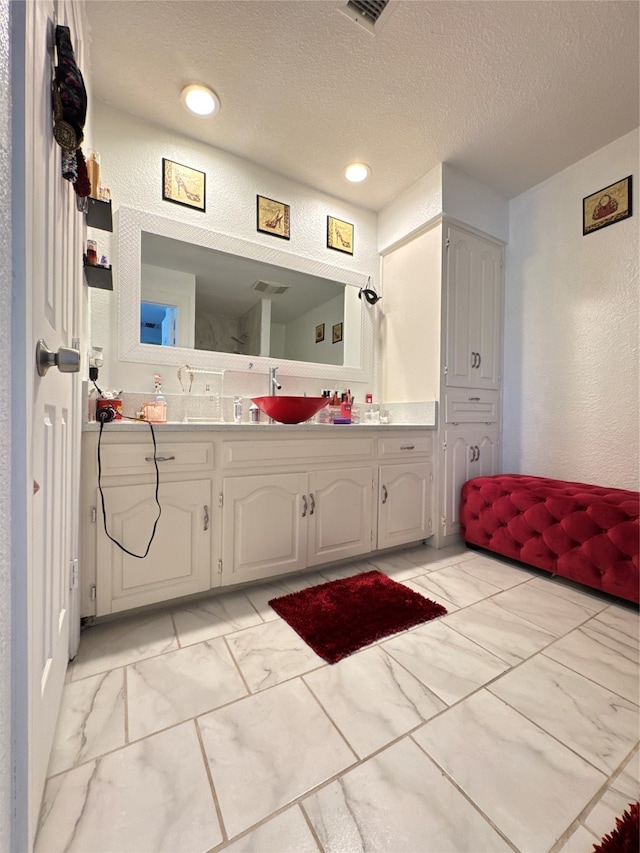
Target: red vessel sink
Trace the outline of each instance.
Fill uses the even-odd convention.
[[[329,397],[311,397],[283,396],[264,396],[252,398],[252,402],[256,404],[260,410],[276,421],[286,424],[295,424],[303,422],[311,418],[329,402]]]

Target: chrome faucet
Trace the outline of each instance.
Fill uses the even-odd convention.
[[[271,367],[269,373],[269,395],[274,396],[276,395],[277,390],[281,390],[282,386],[278,381],[276,377],[276,372],[278,369],[278,367]]]

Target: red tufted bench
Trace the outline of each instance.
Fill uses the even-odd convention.
[[[503,474],[472,479],[464,483],[461,492],[460,517],[462,538],[466,542],[634,602],[640,601],[639,548],[639,492],[523,475]]]

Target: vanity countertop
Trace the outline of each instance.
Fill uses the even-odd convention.
[[[245,423],[240,424],[212,422],[169,422],[163,424],[159,423],[153,423],[153,428],[163,432],[195,432],[199,431],[216,432],[265,433],[263,432],[295,433],[318,432],[344,435],[345,432],[364,431],[436,430],[436,424],[402,424],[398,423],[386,424],[344,424],[340,425],[305,423],[298,424],[264,423],[257,424]],[[144,421],[128,420],[111,421],[106,425],[107,429],[129,432],[139,430],[148,423]],[[101,426],[98,422],[83,423],[83,431],[90,432],[97,432]]]

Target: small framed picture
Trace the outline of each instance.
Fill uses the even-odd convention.
[[[288,240],[290,239],[290,205],[257,195],[257,230],[266,233]]]
[[[163,199],[169,201],[205,212],[206,184],[206,177],[205,173],[167,159],[163,157]]]
[[[327,216],[327,247],[353,255],[353,250],[354,228],[353,224],[343,221],[331,216]]]
[[[343,323],[341,322],[332,326],[332,343],[337,343],[343,341]]]
[[[623,179],[588,196],[583,199],[583,236],[587,234],[632,216],[632,175]]]
[[[325,323],[316,325],[315,330],[315,341],[316,343],[324,341],[325,335]]]

